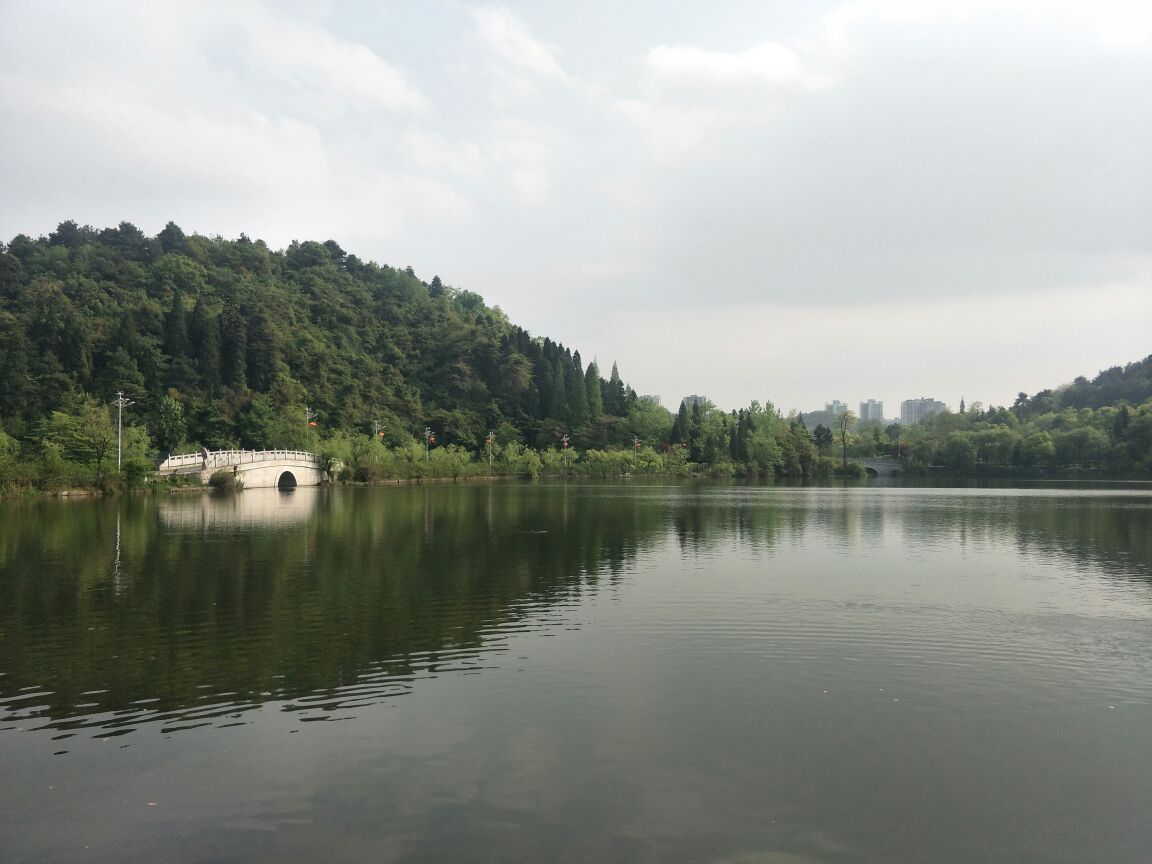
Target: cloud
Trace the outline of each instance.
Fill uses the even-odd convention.
[[[276,248],[295,238],[333,238],[358,256],[404,266],[480,293],[523,325],[620,366],[637,388],[673,399],[696,389],[728,404],[768,397],[796,407],[872,395],[891,400],[909,393],[846,392],[836,381],[874,364],[877,378],[949,397],[948,367],[1027,389],[1148,353],[1126,335],[1103,361],[1100,332],[1128,333],[1147,319],[1152,273],[1152,111],[1145,110],[1152,73],[1147,4],[952,0],[867,0],[811,6],[745,3],[738,17],[669,6],[659,16],[625,5],[590,2],[579,13],[546,4],[230,4],[55,4],[11,1],[0,36],[0,238],[49,231],[63,218],[105,226],[127,219],[152,232],[173,218],[187,230],[262,237]],[[1070,369],[1035,368],[1019,333]],[[949,317],[977,347],[961,361]],[[970,402],[988,388],[964,386]]]
[[[643,133],[654,156],[662,160],[692,155],[709,140],[736,130],[761,126],[776,119],[783,107],[801,93],[833,86],[834,76],[819,67],[818,51],[813,50],[811,43],[791,45],[769,40],[744,50],[730,51],[707,50],[693,45],[658,45],[648,50],[643,61],[643,74],[639,96],[617,100],[616,109]]]
[[[827,78],[807,70],[796,48],[775,42],[766,42],[744,51],[732,52],[709,51],[691,46],[658,46],[650,50],[645,61],[646,70],[652,80],[664,86],[683,86],[704,82],[728,86],[745,82],[768,84],[796,84],[812,88],[823,86],[829,83]]]
[[[457,140],[437,131],[415,127],[406,130],[403,137],[408,161],[421,170],[438,173],[442,172],[450,176],[477,177],[485,173],[486,163],[481,147],[473,141]]]
[[[349,183],[351,170],[364,178],[378,174],[381,160],[394,178],[387,187],[411,190],[422,166],[397,157],[403,149],[402,125],[426,113],[427,99],[403,71],[363,44],[337,36],[316,19],[296,19],[259,3],[215,7],[151,8],[148,15],[102,13],[46,8],[17,19],[0,44],[11,61],[0,75],[0,124],[8,129],[6,148],[12,167],[0,168],[3,184],[23,190],[35,211],[53,210],[48,225],[65,218],[115,222],[125,218],[148,225],[147,212],[162,209],[161,221],[177,214],[204,214],[198,223],[215,234],[241,212],[257,223],[276,222],[261,206],[297,216],[331,211],[324,200]],[[28,35],[40,31],[52,33],[51,62],[35,48]],[[441,201],[451,200],[450,213],[468,212],[466,199],[439,189]],[[300,235],[301,228],[287,228],[279,243]],[[255,235],[263,229],[251,223],[238,229]],[[105,28],[115,37],[92,38]],[[6,223],[17,214],[3,212]]]
[[[953,26],[976,20],[1024,21],[1031,27],[1049,28],[1056,27],[1075,33],[1090,32],[1103,47],[1119,50],[1139,49],[1152,40],[1152,7],[1139,0],[1098,0],[1089,4],[1076,0],[936,0],[928,4],[921,0],[849,0],[822,16],[824,39],[841,48],[852,41],[856,32],[879,24],[885,27],[911,29],[944,25]]]
[[[492,52],[509,66],[544,78],[566,81],[569,77],[556,59],[554,49],[533,36],[521,18],[505,6],[493,4],[482,6],[472,11],[471,15],[477,32]]]
[[[400,70],[364,45],[340,40],[319,26],[299,20],[285,19],[257,7],[260,11],[249,18],[240,15],[237,22],[248,30],[247,61],[252,72],[290,91],[303,92],[325,100],[335,100],[346,106],[407,112],[420,110],[427,106],[425,98]]]
[[[553,186],[553,162],[556,145],[547,129],[523,122],[513,121],[503,121],[498,126],[489,148],[495,161],[505,169],[508,179],[520,202],[528,206],[537,207],[548,202]]]
[[[647,53],[639,93],[618,103],[621,114],[641,133],[639,140],[653,159],[645,171],[647,213],[638,219],[655,238],[652,281],[671,302],[692,303],[699,285],[712,283],[730,300],[842,303],[864,296],[879,304],[919,297],[977,297],[1004,292],[1033,294],[1124,274],[1152,252],[1152,113],[1132,110],[1145,103],[1152,66],[1148,53],[1113,52],[1059,18],[1041,25],[1020,14],[952,17],[921,11],[922,4],[848,4],[856,19],[837,18],[844,44],[775,43],[774,62],[757,65],[750,53],[681,48]],[[907,29],[890,22],[901,8],[917,18]],[[823,86],[804,86],[811,75]]]

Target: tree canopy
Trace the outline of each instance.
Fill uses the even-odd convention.
[[[454,287],[435,275],[427,284],[410,269],[365,262],[332,240],[294,242],[279,252],[242,234],[236,241],[185,233],[172,222],[152,238],[128,222],[100,230],[68,221],[43,238],[19,235],[0,247],[0,484],[20,479],[26,467],[40,478],[62,477],[80,465],[93,477],[116,465],[116,423],[109,404],[118,391],[131,401],[121,446],[128,469],[142,476],[161,452],[239,448],[308,448],[355,466],[364,478],[436,471],[458,477],[474,453],[485,452],[487,465],[526,475],[553,470],[605,476],[635,471],[811,477],[833,473],[833,443],[839,443],[840,468],[849,471],[848,456],[893,455],[913,465],[968,474],[1000,470],[1094,470],[1134,476],[1152,475],[1152,357],[1055,389],[1020,395],[1010,408],[973,403],[958,415],[946,412],[912,428],[857,428],[850,413],[808,430],[802,416],[784,417],[769,401],[726,412],[703,399],[670,411],[653,398],[638,396],[613,362],[607,380],[573,348],[523,330],[476,293]],[[423,448],[425,427],[437,440],[434,457]]]
[[[442,442],[477,448],[489,430],[500,428],[528,445],[547,446],[558,428],[582,442],[609,415],[625,418],[635,401],[613,364],[610,382],[563,344],[532,336],[474,293],[447,285],[437,276],[426,284],[411,271],[360,260],[333,242],[295,242],[280,252],[243,235],[237,240],[186,234],[172,222],[151,238],[129,223],[101,230],[67,221],[45,238],[18,236],[0,250],[0,425],[14,439],[32,439],[45,421],[82,398],[107,402],[120,389],[136,402],[131,422],[143,421],[156,444],[164,450],[200,445],[215,448],[300,444],[307,434],[304,409],[315,411],[319,431],[366,431],[376,424],[412,435],[428,424]]]

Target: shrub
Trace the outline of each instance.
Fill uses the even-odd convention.
[[[849,462],[845,465],[839,465],[835,467],[833,472],[835,476],[847,479],[862,479],[867,477],[867,472],[859,463],[853,462]]]
[[[242,481],[229,469],[222,469],[212,474],[209,480],[209,486],[213,489],[219,491],[234,491],[243,487]]]

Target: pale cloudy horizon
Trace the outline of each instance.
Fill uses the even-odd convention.
[[[0,46],[0,239],[49,233],[64,219],[102,227],[126,220],[154,235],[171,219],[188,232],[260,238],[278,250],[296,239],[335,240],[351,253],[479,293],[519,325],[572,347],[674,409],[683,395],[702,393],[725,410],[768,399],[787,412],[876,398],[896,417],[901,399],[921,396],[997,404],[1152,354],[1152,7],[1138,3],[860,1],[835,3],[603,4],[398,3],[8,4]]]

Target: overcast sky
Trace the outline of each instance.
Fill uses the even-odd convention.
[[[0,238],[46,234],[66,218],[102,228],[126,219],[152,235],[172,219],[187,232],[261,238],[277,249],[296,239],[337,240],[347,251],[479,293],[522,326],[578,349],[674,409],[685,394],[702,393],[726,409],[769,399],[786,411],[879,397],[896,417],[901,399],[922,395],[995,404],[1152,354],[1152,3],[1126,2],[864,0],[860,2],[634,2],[529,3],[401,2],[52,3],[7,1],[0,31]]]

